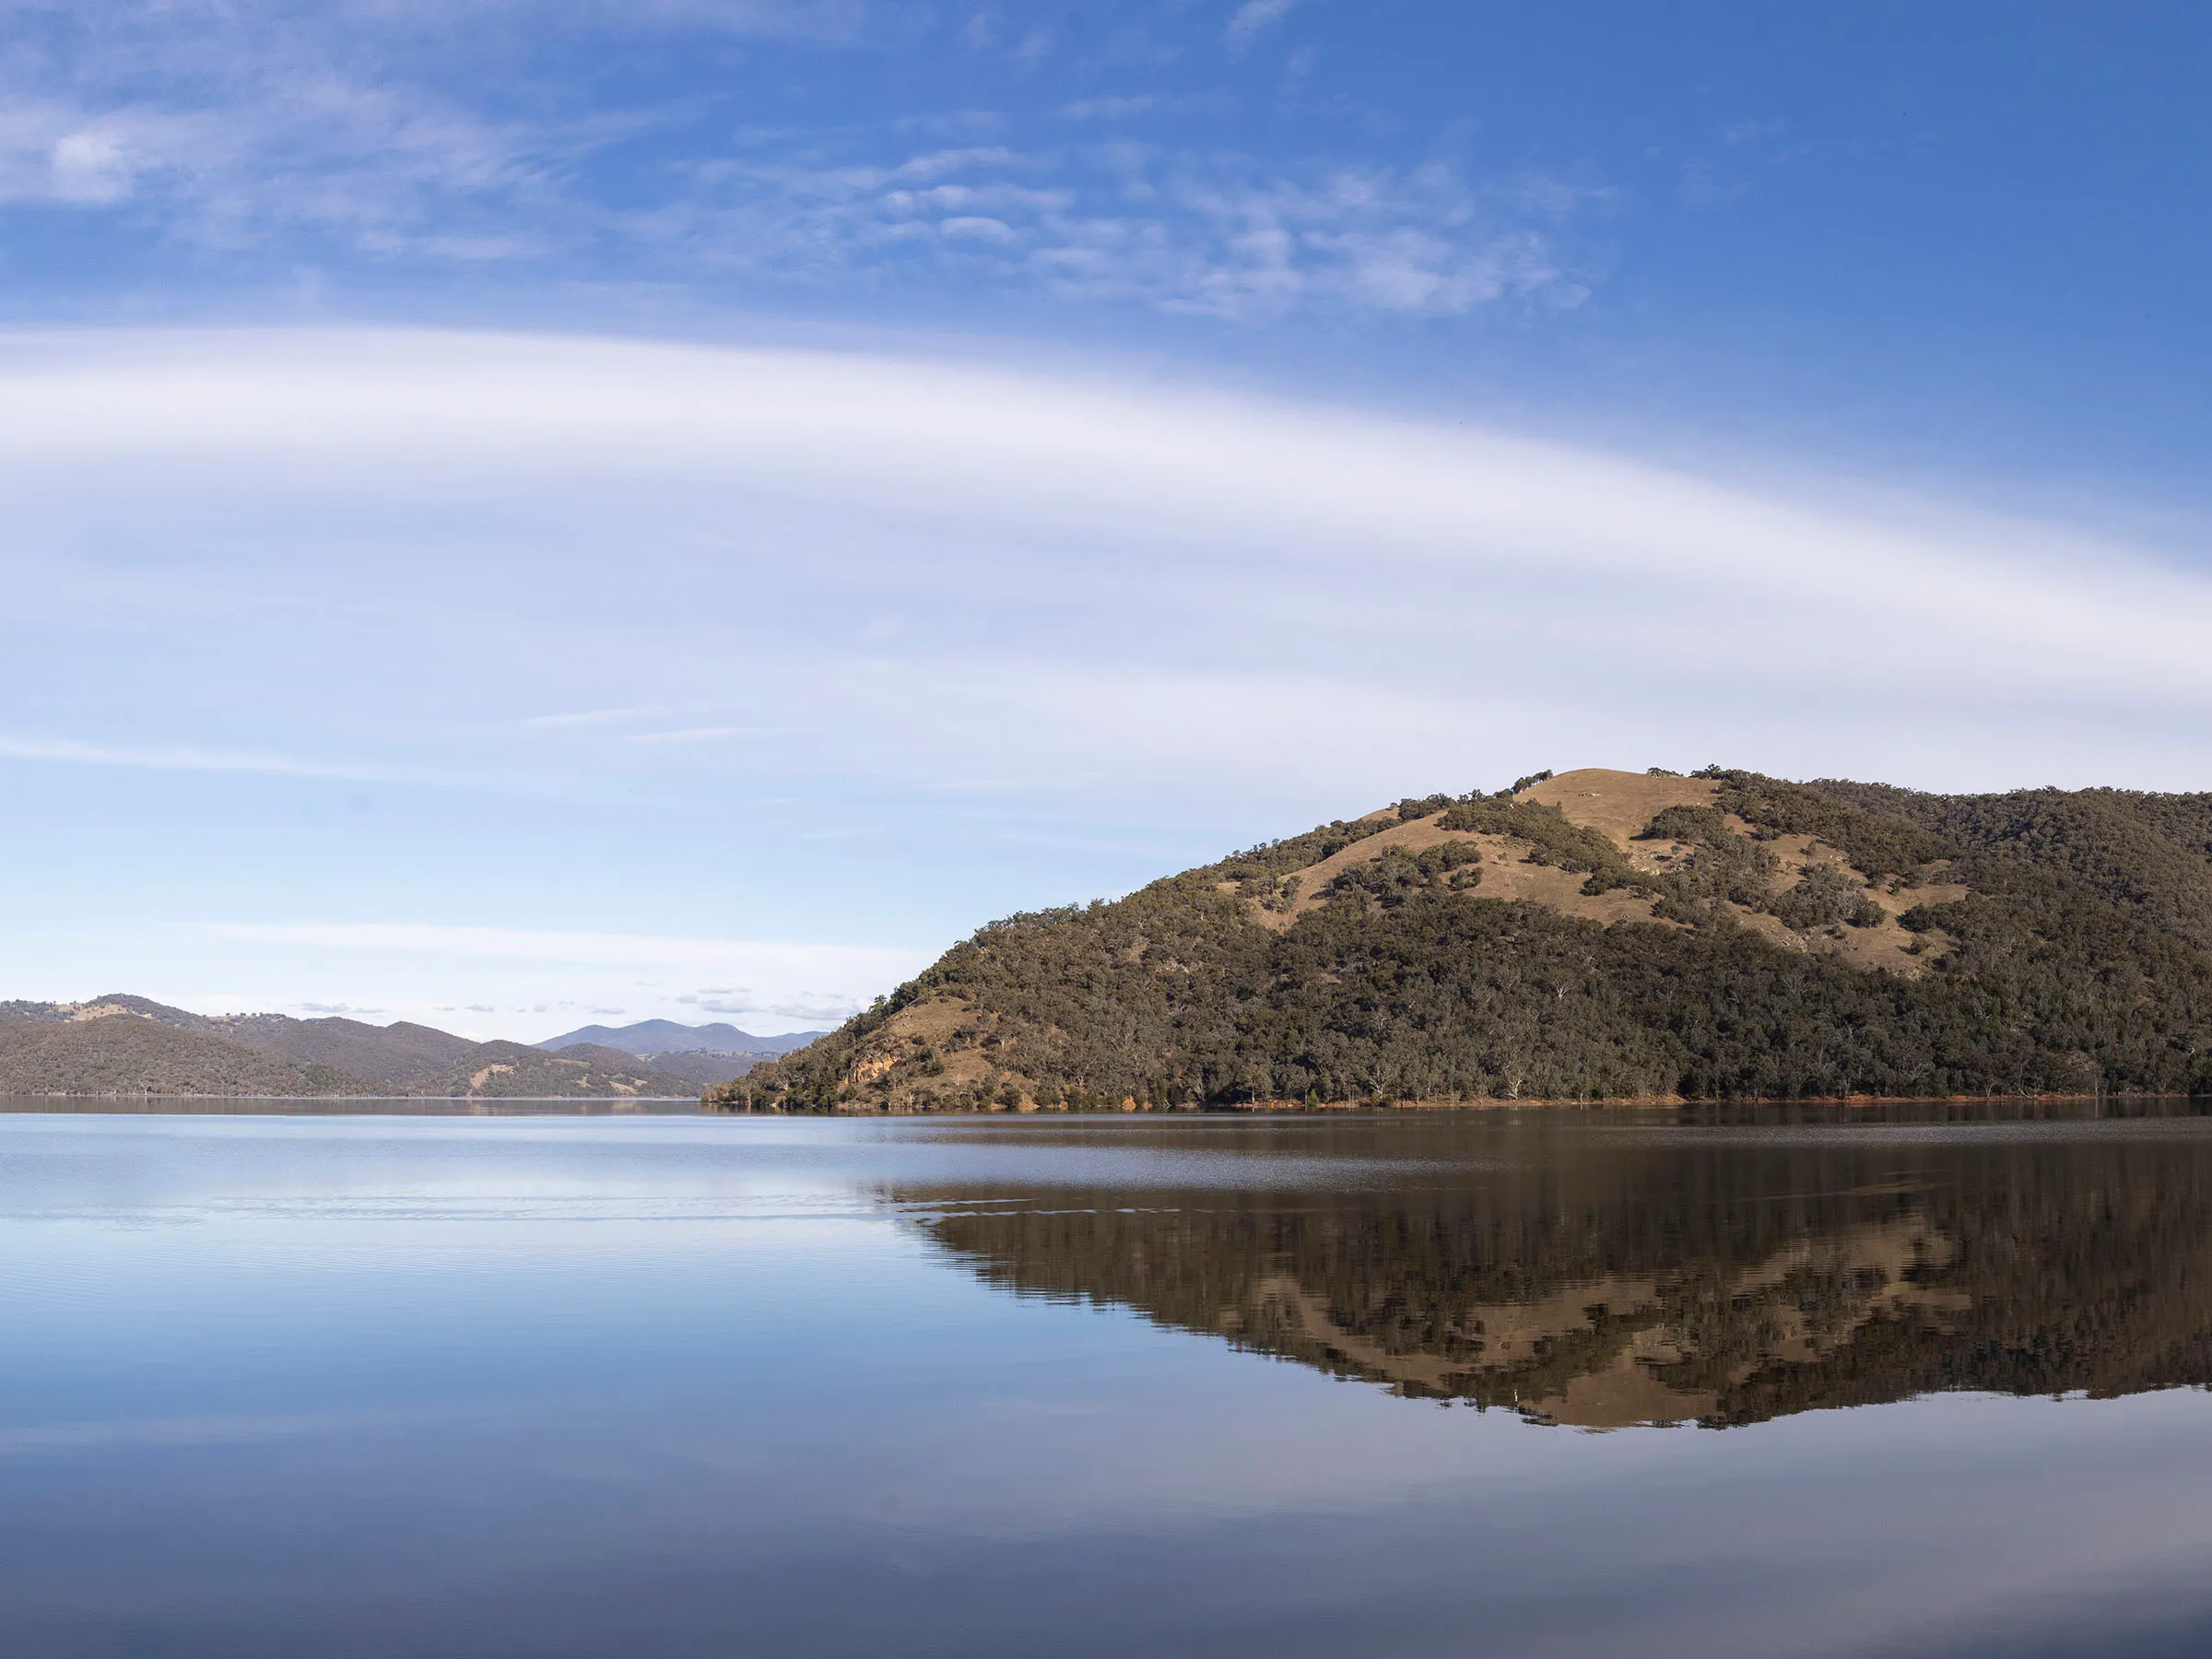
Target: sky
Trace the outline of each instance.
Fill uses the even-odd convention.
[[[787,1030],[830,1024],[996,915],[1088,899],[1411,794],[1494,788],[1540,768],[1730,765],[1964,791],[2041,784],[2212,787],[2210,312],[2203,305],[2212,20],[2176,6],[1460,4],[1173,0],[987,6],[870,0],[0,1],[0,999],[140,993],[206,1012],[342,1013],[518,1039],[651,1017]]]

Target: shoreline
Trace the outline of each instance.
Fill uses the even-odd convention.
[[[1551,1111],[1770,1108],[1811,1106],[1849,1109],[1907,1105],[2018,1103],[2035,1105],[2212,1100],[2212,1095],[2151,1091],[2109,1091],[2094,1093],[1804,1096],[1798,1097],[1689,1097],[1677,1095],[1598,1098],[1493,1098],[1461,1100],[1357,1100],[1331,1101],[1270,1100],[1200,1106],[1145,1107],[1126,1100],[1119,1107],[1082,1108],[1024,1101],[1020,1106],[939,1109],[843,1104],[822,1110],[796,1110],[702,1101],[702,1109],[714,1115],[812,1117],[1086,1117],[1306,1116],[1359,1113],[1486,1112],[1529,1109]]]

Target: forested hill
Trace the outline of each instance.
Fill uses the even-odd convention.
[[[735,1110],[892,1112],[1000,1108],[1093,1110],[1486,1100],[2212,1091],[2212,795],[2044,790],[1957,797],[1831,780],[1797,783],[1715,767],[1691,777],[1587,771],[1525,780],[1510,792],[1412,799],[1158,881],[1122,900],[1014,916],[986,927],[877,1006],[808,1047],[711,1092],[709,1101]]]

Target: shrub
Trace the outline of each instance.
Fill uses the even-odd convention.
[[[1883,913],[1866,900],[1857,885],[1832,865],[1816,865],[1806,870],[1797,885],[1772,899],[1767,907],[1789,927],[1803,930],[1832,925],[1851,919],[1862,926],[1878,923]],[[1874,912],[1873,923],[1855,920],[1870,908]]]

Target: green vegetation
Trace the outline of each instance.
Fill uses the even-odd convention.
[[[1793,929],[1806,930],[1830,926],[1841,923],[1862,927],[1879,925],[1887,912],[1865,896],[1860,888],[1830,865],[1809,869],[1794,888],[1766,901],[1769,911]]]
[[[1498,834],[1513,837],[1529,843],[1528,862],[1550,865],[1571,871],[1596,873],[1625,866],[1618,852],[1602,833],[1569,823],[1557,807],[1496,796],[1473,795],[1441,805],[1439,827],[1447,831]]]
[[[82,1021],[23,1017],[19,1011],[37,1005],[15,1004],[0,1025],[0,1094],[123,1096],[157,1095],[233,1097],[255,1096],[361,1095],[372,1092],[368,1086],[326,1065],[300,1064],[206,1033],[175,1028],[128,1012]]]
[[[1673,806],[1654,816],[1638,839],[1677,841],[1690,846],[1689,853],[1656,885],[1669,901],[1660,912],[1671,919],[1693,923],[1711,913],[1715,904],[1733,903],[1753,910],[1767,909],[1771,902],[1771,885],[1780,866],[1774,853],[1756,841],[1727,829],[1722,812],[1711,807]]]
[[[1466,890],[1480,883],[1480,853],[1472,841],[1448,841],[1416,853],[1392,846],[1375,859],[1354,865],[1333,878],[1325,892],[1333,899],[1364,894],[1383,909],[1397,908],[1413,895],[1442,888],[1454,892]]]
[[[1954,878],[1994,891],[2013,886],[2010,873],[2029,866],[2085,887],[2169,931],[2212,948],[2212,794],[2158,794],[2106,789],[2070,792],[2044,789],[1980,796],[1936,795],[1881,786],[1826,781],[1803,789],[1847,806],[1867,821],[1898,823],[1920,838],[1917,845],[1956,852]]]
[[[1945,839],[1900,816],[1869,810],[1819,786],[1791,783],[1749,772],[1710,767],[1695,775],[1719,782],[1714,804],[1721,812],[1734,813],[1767,834],[1799,833],[1816,836],[1841,853],[1845,860],[1867,877],[1907,876],[1954,850]]]
[[[1684,850],[1672,866],[1640,869],[1606,838],[1533,801],[1480,794],[1404,803],[1397,813],[1325,828],[1156,883],[1121,901],[1016,916],[984,928],[878,1006],[812,1045],[709,1095],[740,1111],[946,1110],[1021,1100],[1072,1109],[1624,1097],[1752,1098],[2212,1090],[2212,797],[2042,791],[1996,797],[1942,797],[1848,783],[1799,784],[1712,768],[1713,806],[1668,808],[1644,832]],[[1585,894],[1626,889],[1653,900],[1655,920],[1606,924],[1474,887],[1484,866],[1443,847],[1354,864],[1281,932],[1260,924],[1245,897],[1285,907],[1285,879],[1336,851],[1417,817],[1450,832],[1510,836],[1527,860],[1586,875]],[[1767,940],[1743,922],[1755,910],[1800,930],[1875,926],[1886,918],[1843,865],[1875,880],[1947,884],[1964,896],[1920,905],[1900,919],[1926,941],[1917,978]],[[967,1011],[944,1053],[975,1052],[991,1068],[980,1080],[953,1082],[897,1042],[896,1017],[927,1003]],[[1813,865],[1796,887],[1776,890],[1774,839],[1785,834],[1816,837]]]

